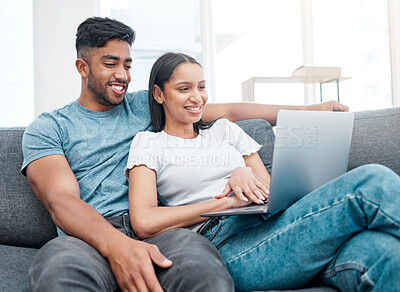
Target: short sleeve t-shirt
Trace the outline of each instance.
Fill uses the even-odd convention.
[[[133,138],[138,132],[150,129],[150,118],[147,91],[140,91],[132,93],[126,93],[123,103],[105,112],[97,112],[88,110],[75,101],[50,113],[43,113],[31,124],[26,128],[23,138],[23,151],[24,159],[21,171],[25,174],[26,167],[33,161],[46,156],[58,154],[65,156],[79,184],[82,199],[93,207],[104,217],[115,216],[128,212],[128,183],[123,174],[127,161],[130,145]]]
[[[219,119],[208,129],[200,131],[199,135],[193,139],[184,139],[169,135],[162,131],[157,133],[151,132],[142,132],[137,134],[132,142],[126,169],[130,169],[137,165],[145,165],[156,172],[157,176],[156,183],[158,193],[169,206],[192,204],[213,199],[217,195],[222,192],[233,170],[241,166],[246,166],[242,155],[249,155],[259,150],[261,146],[243,131],[239,126],[224,119]]]

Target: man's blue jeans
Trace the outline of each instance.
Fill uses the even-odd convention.
[[[243,290],[261,290],[293,288],[302,286],[316,277],[325,284],[346,291],[400,291],[400,177],[386,167],[375,165],[367,165],[351,171],[308,195],[284,211],[265,219],[259,215],[248,215],[223,217],[205,232],[204,236],[212,241],[222,256],[234,280],[236,288]]]

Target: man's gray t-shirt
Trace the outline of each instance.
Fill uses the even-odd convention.
[[[79,184],[82,199],[93,207],[104,217],[117,216],[128,212],[128,182],[123,173],[126,165],[131,142],[136,133],[150,128],[150,117],[147,90],[131,93],[127,93],[124,100],[121,104],[106,112],[97,112],[88,110],[75,101],[50,113],[43,113],[31,124],[25,130],[22,144],[24,159],[21,171],[25,174],[26,167],[33,161],[49,155],[60,154],[65,156]]]

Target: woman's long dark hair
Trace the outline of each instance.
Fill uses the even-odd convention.
[[[153,132],[159,132],[163,130],[165,125],[165,113],[162,105],[157,102],[154,97],[153,92],[154,85],[157,85],[163,92],[165,83],[169,82],[172,77],[174,70],[180,65],[184,63],[191,63],[196,64],[202,67],[200,63],[192,57],[182,53],[174,53],[170,52],[161,56],[154,64],[151,71],[150,75],[148,93],[149,102],[151,118],[151,124]],[[193,124],[194,131],[198,134],[200,129],[206,129],[212,126],[215,121],[210,122],[206,123],[201,120]]]

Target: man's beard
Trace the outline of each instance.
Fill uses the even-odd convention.
[[[96,80],[91,70],[89,71],[88,82],[88,88],[94,95],[96,99],[101,105],[110,106],[114,106],[119,105],[122,101],[122,100],[118,102],[113,101],[108,95],[107,90],[108,85],[104,86],[97,81]]]

